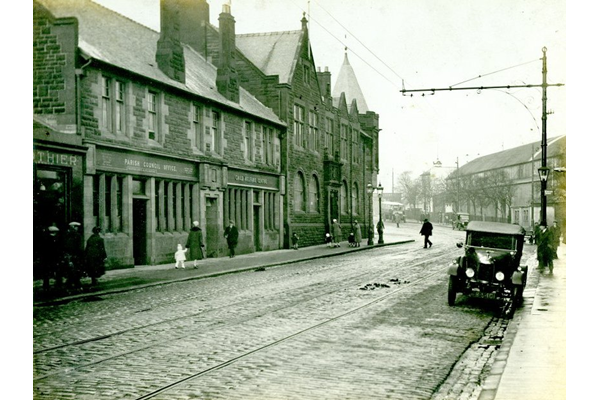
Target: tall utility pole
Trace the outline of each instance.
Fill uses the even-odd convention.
[[[547,139],[546,128],[547,114],[546,110],[547,96],[547,88],[551,86],[559,87],[564,85],[563,83],[551,84],[547,84],[547,59],[546,54],[547,48],[543,46],[542,50],[543,54],[542,59],[542,84],[536,84],[496,86],[464,87],[457,88],[457,87],[440,88],[420,89],[407,90],[403,88],[400,92],[403,94],[411,92],[430,92],[433,94],[437,91],[475,90],[494,89],[529,88],[538,87],[542,87],[542,139],[541,144],[542,156],[540,172],[543,170],[546,174],[544,179],[540,173],[541,187],[541,208],[540,225],[546,225],[546,182],[548,170],[547,167]]]
[[[546,46],[541,50],[543,51],[542,66],[542,131],[541,154],[542,152],[541,167],[543,170],[547,170],[547,134],[546,130],[547,114],[546,110],[547,98],[547,69]],[[541,179],[541,207],[540,226],[546,226],[547,213],[546,206],[547,208],[546,188],[548,175],[546,173],[546,179]]]

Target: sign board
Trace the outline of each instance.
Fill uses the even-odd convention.
[[[97,148],[95,161],[97,169],[115,172],[179,179],[194,180],[198,180],[198,169],[197,164],[148,154],[124,151],[117,151]]]
[[[544,193],[545,196],[548,196],[553,194],[553,191],[551,190],[545,190]]]
[[[279,175],[270,175],[253,172],[234,169],[228,169],[228,176],[227,181],[229,185],[252,187],[275,190],[279,190]]]

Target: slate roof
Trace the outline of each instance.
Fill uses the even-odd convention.
[[[461,175],[468,175],[482,172],[531,162],[533,160],[541,160],[540,140],[532,143],[480,157],[464,165],[459,168]],[[560,144],[566,141],[566,136],[561,136],[547,139],[547,158],[558,156],[564,149]],[[532,155],[532,149],[538,150]]]
[[[272,110],[264,105],[240,86],[240,104],[228,100],[217,91],[216,84],[217,69],[188,45],[183,44],[186,70],[186,80],[185,84],[171,79],[158,68],[155,57],[159,33],[124,16],[89,0],[36,0],[57,17],[77,17],[79,24],[79,49],[87,56],[176,88],[281,125],[285,125]]]
[[[332,92],[332,96],[337,104],[342,92],[345,93],[346,100],[351,104],[354,99],[356,100],[358,111],[362,114],[369,110],[365,99],[355,74],[353,69],[348,59],[348,55],[346,53],[337,79]]]
[[[292,76],[297,62],[302,41],[302,30],[288,31],[263,33],[243,34],[236,35],[236,47],[255,65],[266,75],[279,75],[279,82],[291,84]]]

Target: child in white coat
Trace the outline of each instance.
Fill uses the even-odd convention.
[[[177,270],[180,266],[183,269],[185,269],[185,265],[184,263],[186,259],[186,257],[185,253],[186,253],[188,249],[186,248],[184,249],[181,244],[178,244],[177,249],[175,253],[175,257],[176,263],[175,267]]]

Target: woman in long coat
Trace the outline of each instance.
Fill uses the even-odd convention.
[[[355,241],[357,245],[359,248],[362,240],[362,236],[361,227],[357,220],[355,220],[354,223],[353,229]]]
[[[337,221],[337,219],[333,219],[333,237],[334,247],[340,247],[340,243],[342,239],[342,233],[341,226]]]
[[[186,246],[189,250],[189,256],[191,260],[194,260],[193,267],[197,269],[197,260],[200,260],[204,258],[203,249],[204,245],[202,235],[202,231],[199,226],[199,222],[194,220],[193,225],[189,233],[187,241]]]
[[[93,234],[89,237],[87,241],[84,255],[85,259],[87,275],[92,278],[92,285],[97,284],[97,279],[105,274],[105,261],[107,257],[107,254],[105,249],[104,240],[99,234],[102,230],[98,227],[93,227]]]

